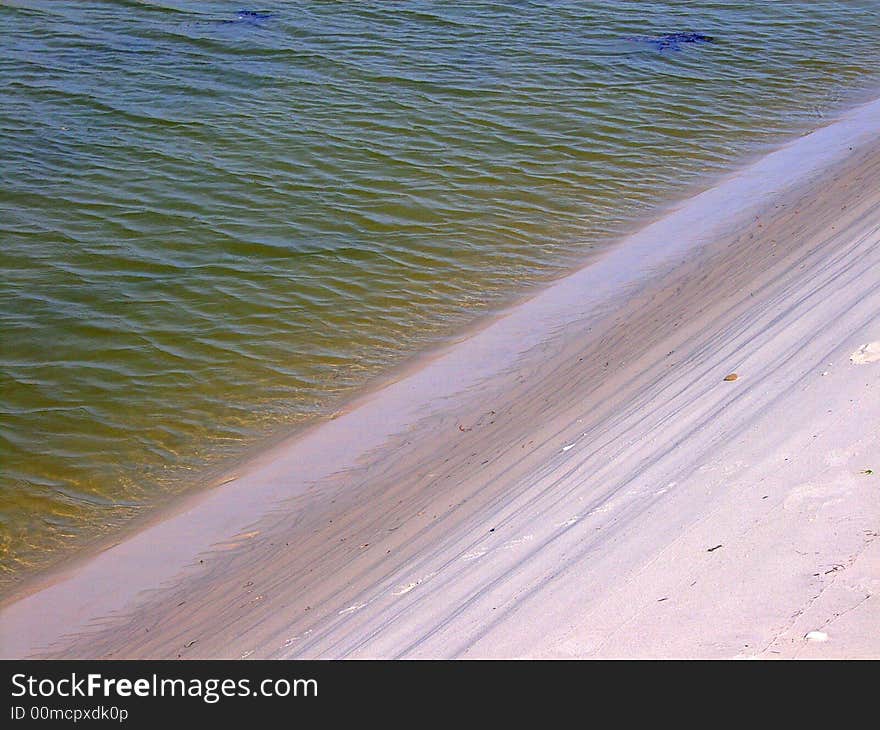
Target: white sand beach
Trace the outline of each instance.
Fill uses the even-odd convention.
[[[670,210],[607,253],[443,351],[431,354],[338,414],[270,450],[119,542],[26,586],[0,608],[0,656],[127,658],[804,657],[880,657],[880,101],[782,147]]]

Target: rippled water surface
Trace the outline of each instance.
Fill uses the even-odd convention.
[[[513,293],[558,274],[614,236],[645,211],[786,136],[810,128],[877,85],[880,54],[878,2],[270,2],[241,14],[242,2],[0,2],[0,457],[0,548],[3,586],[123,522],[143,506],[195,484],[208,468],[311,416],[415,350],[431,345]],[[710,34],[715,42],[676,44],[650,41],[667,32]]]

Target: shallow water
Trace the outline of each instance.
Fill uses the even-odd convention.
[[[787,136],[816,126],[878,83],[877,2],[671,2],[378,3],[279,2],[251,8],[265,15],[239,15],[240,2],[71,2],[56,0],[0,4],[0,337],[0,544],[3,586],[122,523],[144,506],[196,484],[209,468],[320,412],[408,355],[441,340],[506,298],[559,274],[612,239],[648,210]],[[656,42],[671,32],[699,32],[714,42]]]

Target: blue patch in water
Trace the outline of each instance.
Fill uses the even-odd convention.
[[[239,10],[236,14],[236,21],[249,23],[253,23],[272,18],[273,14],[269,12],[246,10]]]
[[[644,36],[627,38],[627,40],[647,43],[662,52],[666,50],[676,51],[681,50],[682,44],[695,43],[710,43],[715,41],[714,37],[712,36],[691,32],[677,32],[654,37],[650,37]]]

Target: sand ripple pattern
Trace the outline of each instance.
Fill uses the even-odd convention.
[[[72,546],[116,527],[146,504],[178,492],[265,437],[312,417],[411,353],[437,342],[515,292],[552,277],[601,247],[646,211],[792,132],[807,129],[876,85],[880,58],[877,2],[699,3],[657,2],[380,3],[272,2],[265,17],[239,16],[231,2],[35,1],[0,4],[0,443],[0,580],[7,586]],[[626,38],[682,30],[711,34],[717,42],[666,50]]]

